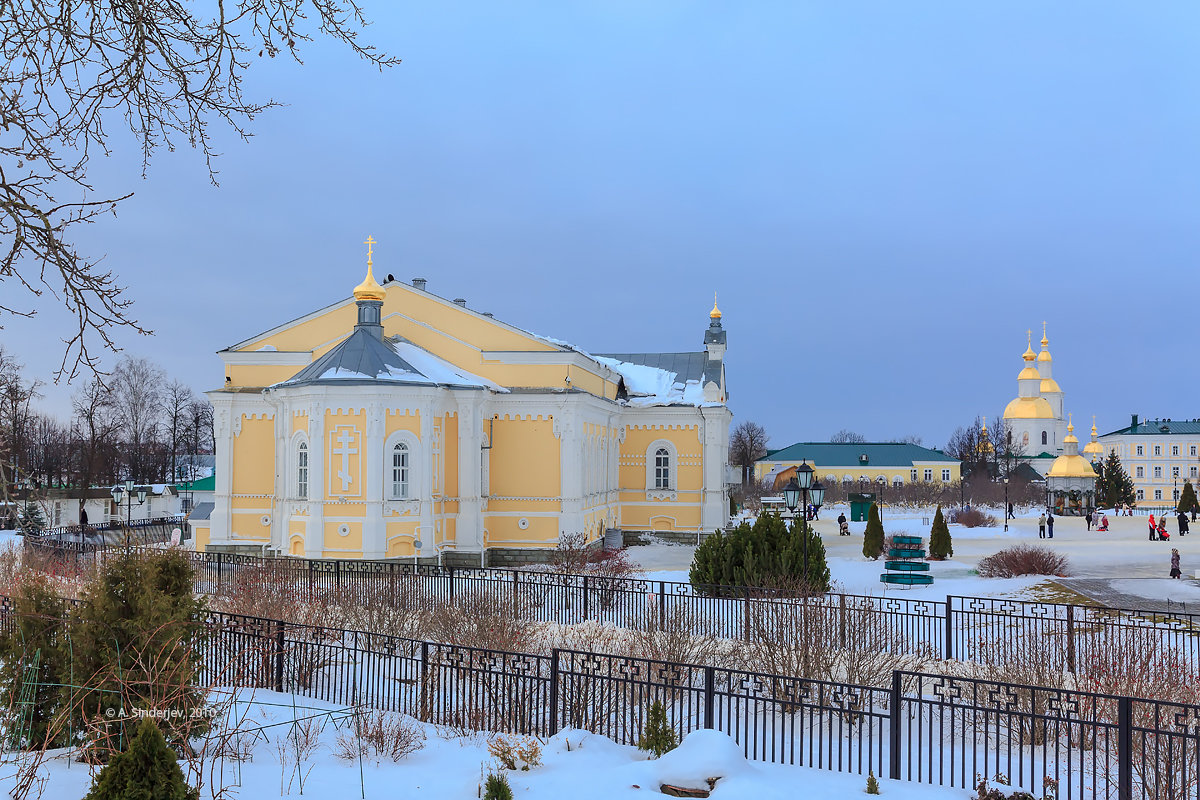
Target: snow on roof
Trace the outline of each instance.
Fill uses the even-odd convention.
[[[687,405],[698,406],[705,405],[702,386],[698,380],[680,380],[678,373],[666,369],[628,362],[601,356],[594,356],[596,361],[616,371],[622,376],[629,397],[628,402],[630,406],[641,407],[672,405]]]

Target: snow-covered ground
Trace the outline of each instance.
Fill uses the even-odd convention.
[[[243,728],[257,730],[246,736],[248,760],[209,762],[201,797],[211,797],[225,787],[228,798],[304,797],[322,800],[349,798],[476,798],[482,768],[492,765],[485,734],[462,738],[430,725],[409,721],[425,731],[425,747],[397,763],[389,761],[346,762],[333,757],[336,737],[352,729],[352,710],[289,695],[259,690],[239,693],[240,715],[251,705]],[[634,747],[618,745],[603,737],[578,730],[564,730],[544,744],[540,767],[507,773],[516,799],[533,800],[636,798],[643,800],[665,797],[659,790],[661,783],[707,789],[706,778],[719,777],[710,796],[716,800],[781,800],[795,798],[837,798],[863,795],[866,777],[801,767],[747,762],[737,744],[722,732],[694,731],[673,751],[654,761]],[[92,782],[87,766],[70,761],[61,753],[44,765],[45,784],[43,798],[82,798]],[[961,800],[967,793],[964,789],[953,790],[880,778],[882,796],[896,800]],[[299,760],[278,745],[293,731],[292,719],[311,719],[319,732],[317,748]],[[15,766],[10,755],[0,763],[0,791],[11,791]]]
[[[884,569],[882,561],[869,561],[860,554],[866,522],[850,522],[851,537],[838,536],[836,518],[840,512],[849,516],[849,506],[836,505],[822,509],[821,519],[814,523],[825,544],[832,580],[841,591],[854,594],[895,595],[905,597],[943,597],[948,594],[990,597],[1019,597],[1046,579],[1028,578],[1005,580],[979,578],[973,573],[980,559],[1020,542],[1045,546],[1068,556],[1072,577],[1162,579],[1157,581],[1136,581],[1139,596],[1153,598],[1178,597],[1163,593],[1174,592],[1184,599],[1200,600],[1200,588],[1194,596],[1182,597],[1189,589],[1167,577],[1172,546],[1180,549],[1184,578],[1192,578],[1200,569],[1200,536],[1178,537],[1173,520],[1169,520],[1170,542],[1149,541],[1146,516],[1118,517],[1109,513],[1109,532],[1088,531],[1083,517],[1055,517],[1054,539],[1039,539],[1037,522],[1042,508],[1017,509],[1017,519],[1009,521],[1009,531],[1003,530],[1003,511],[983,509],[997,517],[997,527],[972,529],[950,524],[955,557],[943,562],[931,562],[932,586],[907,589],[886,586],[878,580]],[[651,579],[686,581],[694,546],[656,544],[628,549],[631,559],[648,572]],[[928,536],[934,509],[911,510],[886,507],[882,516],[886,533]]]

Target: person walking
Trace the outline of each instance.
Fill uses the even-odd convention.
[[[1011,520],[1015,520],[1014,505],[1010,502],[1007,508],[1007,518]]]
[[[1054,518],[1052,512],[1048,511],[1047,516],[1047,538],[1053,538],[1054,522]]]
[[[1093,516],[1092,512],[1089,508],[1086,513],[1085,517],[1087,529],[1090,532],[1092,528]]]
[[[88,516],[85,507],[80,509],[80,523],[81,529],[86,531],[88,528]]]
[[[1189,524],[1186,512],[1180,512],[1178,516],[1178,526],[1179,534],[1181,537],[1186,535],[1189,531]]]
[[[1152,541],[1156,540],[1157,536],[1157,528],[1154,516],[1152,512],[1149,516],[1149,540]]]
[[[849,528],[847,520],[844,513],[840,513],[837,519],[839,527],[839,535],[849,535]]]
[[[1180,562],[1180,554],[1176,548],[1172,548],[1171,562],[1170,577],[1174,579],[1179,579],[1181,575]]]
[[[1038,523],[1039,527],[1039,538],[1045,538],[1046,530],[1046,523],[1047,519],[1044,513],[1040,515]]]

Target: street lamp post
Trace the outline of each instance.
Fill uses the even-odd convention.
[[[147,486],[135,486],[134,481],[126,480],[123,486],[119,483],[112,488],[111,493],[118,507],[124,498],[127,508],[125,523],[125,532],[126,546],[129,546],[131,539],[131,516],[132,502],[135,491],[139,505],[144,504],[147,493]]]
[[[785,504],[794,517],[797,508],[802,508],[804,513],[802,524],[803,546],[803,561],[804,579],[807,591],[808,575],[808,562],[809,536],[808,511],[810,499],[813,505],[820,506],[823,502],[824,488],[819,481],[813,482],[814,470],[804,461],[796,470],[796,474],[783,490]]]

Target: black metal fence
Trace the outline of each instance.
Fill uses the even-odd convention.
[[[840,639],[869,640],[888,650],[1000,667],[1038,664],[1057,671],[1085,675],[1115,652],[1134,651],[1149,658],[1181,663],[1200,673],[1200,614],[1097,607],[1058,603],[949,595],[943,600],[833,593],[804,600],[780,598],[763,589],[748,587],[695,587],[689,583],[504,569],[456,569],[391,561],[323,560],[189,552],[195,571],[195,591],[212,595],[232,595],[248,583],[268,587],[295,604],[329,599],[344,603],[425,606],[467,599],[511,603],[537,621],[573,624],[589,620],[630,628],[669,618],[698,635],[732,639],[750,639],[766,608],[791,605],[822,623],[822,633]],[[80,543],[25,537],[80,563],[105,558],[107,550]],[[169,537],[169,524],[144,528],[146,538],[159,541]]]
[[[201,681],[206,685],[272,689],[343,705],[394,711],[458,730],[506,732],[547,737],[569,727],[601,734],[621,744],[638,744],[651,703],[661,702],[677,735],[708,727],[730,735],[749,759],[969,789],[982,777],[1004,775],[1010,784],[1040,796],[1052,785],[1061,800],[1200,800],[1200,705],[1146,700],[1107,694],[908,671],[893,671],[890,688],[882,688],[717,667],[568,650],[539,655],[485,650],[358,631],[299,625],[255,617],[215,613],[205,616],[206,636],[200,638]],[[8,629],[15,613],[10,598],[0,598],[0,627]]]

